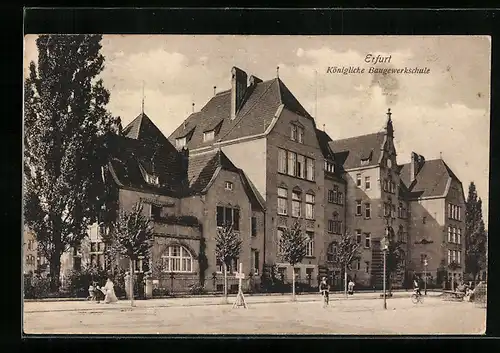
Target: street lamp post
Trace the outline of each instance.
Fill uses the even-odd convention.
[[[427,295],[427,268],[428,262],[426,258],[424,261],[424,294]]]
[[[387,309],[386,294],[386,254],[388,249],[387,236],[385,236],[382,240],[383,259],[383,299],[384,303],[383,305],[384,309]],[[387,228],[386,233],[387,235],[388,230]]]

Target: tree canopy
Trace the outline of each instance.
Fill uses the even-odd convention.
[[[103,150],[102,137],[114,130],[117,121],[105,108],[110,96],[99,76],[104,67],[104,57],[100,52],[102,35],[40,35],[36,41],[38,52],[38,65],[31,61],[29,68],[29,76],[25,79],[24,94],[24,206],[24,223],[34,234],[43,254],[49,260],[53,291],[57,289],[59,282],[60,258],[63,252],[78,244],[86,234],[89,225],[97,220],[102,201],[103,189],[101,167],[105,162],[106,154]]]
[[[306,255],[307,247],[307,238],[302,230],[301,222],[297,220],[290,228],[283,229],[281,239],[279,239],[279,243],[280,253],[283,260],[293,266],[294,265],[301,262]]]
[[[469,186],[468,195],[466,203],[465,218],[465,267],[466,272],[472,274],[475,278],[479,273],[479,272],[487,267],[487,263],[486,259],[487,253],[487,233],[482,214],[482,200],[478,197],[476,187],[473,181]]]

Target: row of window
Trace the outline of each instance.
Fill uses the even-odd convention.
[[[451,226],[448,226],[448,242],[451,243],[461,244],[461,230],[462,229]]]
[[[33,239],[29,239],[27,243],[27,249],[30,250],[34,250],[35,248],[35,241]]]
[[[396,193],[396,183],[390,179],[384,179],[383,182],[383,190],[386,192],[394,194]]]
[[[279,149],[278,154],[278,172],[310,181],[314,181],[314,159],[312,159],[300,154],[282,149]]]
[[[260,255],[258,250],[252,249],[251,250],[251,257],[252,271],[254,275],[258,275],[259,273],[259,263]],[[226,265],[226,269],[227,273],[234,273],[239,272],[238,261],[240,260],[237,258],[233,259],[232,259],[230,263]],[[220,260],[216,259],[216,272],[218,273],[222,273],[223,271],[223,265]]]
[[[306,257],[313,257],[314,255],[314,232],[306,231],[307,240],[306,247]],[[284,230],[282,228],[278,228],[277,233],[278,254],[282,254],[283,253],[282,244],[282,239]]]
[[[240,230],[240,210],[237,208],[227,207],[221,206],[217,206],[216,217],[217,226],[222,227],[226,225],[233,225],[233,230],[238,231]]]
[[[371,188],[371,183],[370,176],[366,176],[365,179],[365,190],[370,190]],[[358,173],[356,176],[356,183],[357,187],[361,187],[362,185],[362,177],[361,173]]]
[[[288,189],[281,187],[277,188],[278,204],[278,214],[283,215],[288,215]],[[292,190],[292,217],[302,217],[302,193],[297,190]],[[306,193],[305,204],[305,219],[314,219],[314,213],[315,195],[310,193]]]
[[[364,247],[366,248],[370,248],[371,246],[371,234],[369,233],[364,233]],[[362,238],[362,231],[359,229],[358,228],[355,232],[357,245],[358,244],[361,244],[363,239]]]
[[[448,264],[449,264],[453,262],[460,264],[461,262],[461,251],[457,250],[448,250]]]
[[[340,189],[339,188],[336,184],[333,188],[333,190],[328,190],[328,201],[329,203],[333,203],[341,205],[343,205],[344,201],[344,196],[342,192],[338,190]]]
[[[342,221],[338,219],[338,214],[334,213],[333,215],[333,219],[332,220],[328,220],[328,231],[329,233],[338,234],[342,234]]]
[[[461,221],[461,208],[462,207],[451,204],[448,204],[448,218],[456,220]]]
[[[332,162],[325,160],[324,165],[324,170],[331,173],[335,173],[335,164]]]
[[[26,265],[29,265],[34,266],[36,264],[36,260],[34,255],[27,255],[26,258]]]
[[[371,218],[371,204],[369,203],[364,203],[364,217],[368,219]],[[356,200],[356,211],[355,215],[357,216],[361,216],[362,214],[362,201],[360,200]]]

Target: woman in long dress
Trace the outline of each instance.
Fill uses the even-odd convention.
[[[116,303],[118,300],[115,294],[114,287],[114,285],[111,279],[109,278],[108,278],[105,286],[102,288],[105,295],[104,303]]]

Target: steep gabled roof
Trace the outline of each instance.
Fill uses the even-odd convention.
[[[201,194],[207,191],[216,176],[217,172],[221,169],[237,173],[239,174],[244,188],[248,196],[253,207],[264,208],[265,202],[260,194],[250,180],[242,170],[236,167],[226,155],[222,151],[218,150],[196,155],[189,157],[188,178],[189,189],[191,195],[196,194]]]
[[[316,134],[320,148],[324,157],[330,159],[334,160],[335,156],[330,147],[329,144],[332,140],[330,136],[324,131],[318,130],[320,129],[314,129],[316,130]]]
[[[182,163],[181,156],[174,148],[173,152],[170,144],[166,145],[154,144],[148,141],[143,141],[130,138],[125,136],[109,135],[107,139],[109,150],[109,160],[108,165],[116,183],[120,186],[146,191],[171,195],[178,190],[183,177],[182,172]],[[151,185],[147,183],[144,176],[144,172],[159,177],[160,186]]]
[[[441,159],[437,159],[433,160],[426,160],[422,167],[416,176],[414,182],[410,184],[410,171],[411,173],[410,163],[402,165],[400,176],[403,183],[407,186],[414,197],[437,197],[441,196],[444,197],[446,192],[448,183],[450,179],[460,182],[460,181],[446,163]]]
[[[203,192],[209,184],[218,168],[220,167],[226,170],[238,172],[238,170],[225,154],[221,151],[212,151],[208,153],[200,154],[189,157],[189,165],[187,175],[190,192],[195,194]]]
[[[364,166],[373,166],[378,165],[385,136],[385,131],[338,140],[330,141],[329,145],[339,163],[341,163],[346,170]],[[361,160],[369,158],[369,162],[365,164],[361,164]]]
[[[175,139],[186,136],[188,131],[194,128],[193,134],[187,143],[189,150],[207,146],[219,140],[226,141],[253,135],[264,133],[274,119],[279,107],[283,105],[286,109],[306,117],[311,117],[280,79],[276,78],[247,87],[243,102],[234,120],[230,120],[231,98],[231,90],[221,92],[212,97],[200,111],[192,114],[168,137],[173,144]],[[203,142],[203,133],[215,127],[219,130],[213,141]]]
[[[168,140],[159,129],[144,112],[139,115],[123,129],[123,135],[131,139],[139,140],[144,141],[148,141],[152,143],[163,144],[167,144],[173,147]]]

